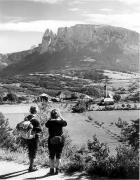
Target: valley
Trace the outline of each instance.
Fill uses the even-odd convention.
[[[120,133],[120,129],[114,124],[117,123],[119,118],[120,118],[128,123],[131,123],[131,120],[134,120],[139,118],[139,112],[138,110],[134,111],[111,111],[106,113],[105,111],[95,111],[85,112],[81,114],[75,113],[74,114],[68,111],[68,109],[62,104],[53,104],[52,106],[60,109],[63,116],[66,121],[67,121],[68,125],[65,129],[66,130],[67,130],[69,135],[72,141],[72,143],[78,145],[78,146],[85,145],[88,140],[93,138],[91,137],[96,134],[97,138],[102,142],[106,143],[109,147],[111,151],[112,154],[116,153],[115,150],[116,146],[120,145],[119,139]],[[28,104],[26,105],[0,105],[0,111],[4,114],[7,119],[8,117],[10,127],[14,129],[16,127],[17,123],[21,122],[28,113],[31,105],[35,105],[37,108],[37,104]]]
[[[139,105],[140,97],[139,80],[140,76],[139,71],[139,59],[138,55],[139,43],[138,41],[139,37],[139,33],[122,28],[103,25],[77,25],[67,28],[59,28],[57,33],[55,35],[51,30],[47,29],[43,35],[41,44],[29,50],[0,56],[1,69],[0,72],[0,111],[9,119],[10,127],[15,127],[16,123],[20,121],[28,113],[29,105],[34,104],[37,106],[39,102],[38,98],[39,98],[41,94],[46,94],[53,106],[59,108],[62,112],[64,116],[68,121],[68,130],[72,139],[73,143],[80,144],[84,143],[95,134],[98,134],[100,140],[108,143],[112,141],[115,142],[109,145],[114,148],[114,144],[118,143],[117,138],[120,132],[116,130],[115,122],[120,118],[125,121],[129,122],[139,118]],[[113,105],[107,105],[100,106],[101,102],[106,98],[113,98]],[[73,114],[73,107],[80,103],[79,109]],[[103,127],[98,125],[103,122]],[[8,99],[11,95],[12,99]],[[88,108],[86,107],[86,103],[88,104]],[[85,135],[81,133],[85,131]],[[73,129],[73,123],[75,126]]]

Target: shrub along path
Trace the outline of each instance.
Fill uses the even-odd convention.
[[[93,178],[89,178],[83,174],[79,173],[78,173],[71,175],[65,175],[64,173],[60,173],[60,174],[47,177],[47,174],[49,171],[48,167],[47,169],[43,168],[39,168],[38,171],[33,172],[29,173],[28,172],[28,166],[26,165],[20,164],[10,161],[0,161],[0,180],[4,179],[13,180],[38,180],[36,179],[45,180],[77,180],[81,179],[82,180],[89,180]]]

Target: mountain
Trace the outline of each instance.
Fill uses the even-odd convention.
[[[139,71],[139,35],[137,32],[122,28],[104,25],[86,25],[81,24],[70,27],[59,28],[57,34],[54,34],[51,30],[47,29],[42,39],[42,43],[37,47],[31,50],[15,53],[8,55],[7,60],[9,63],[7,67],[3,68],[0,75],[10,75],[30,73],[37,72],[48,72],[49,70],[58,69],[66,67],[81,67],[107,69],[125,71]]]

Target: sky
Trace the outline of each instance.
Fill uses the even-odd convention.
[[[56,34],[58,27],[67,27],[72,26],[76,24],[105,24],[122,27],[132,30],[134,30],[140,33],[140,0],[0,0],[0,53],[8,53],[26,50],[30,48],[35,45],[37,46],[40,42],[41,44],[42,36],[47,28],[53,30]]]

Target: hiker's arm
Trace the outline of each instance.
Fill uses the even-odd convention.
[[[60,126],[64,127],[67,126],[67,122],[64,120],[62,120],[58,122],[62,125]]]
[[[32,125],[33,125],[33,129],[36,133],[40,133],[42,131],[41,126],[39,122],[39,121],[34,119],[34,120],[31,121]]]
[[[51,122],[50,118],[45,124],[45,125],[48,129],[50,126],[50,120]]]

